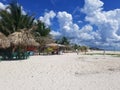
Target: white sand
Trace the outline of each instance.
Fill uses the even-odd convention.
[[[78,55],[75,53],[70,53],[61,55],[39,56],[33,56],[28,59],[29,60],[15,61],[1,61],[0,64],[0,90],[120,90],[120,57],[106,56],[108,55],[102,56],[104,55]]]

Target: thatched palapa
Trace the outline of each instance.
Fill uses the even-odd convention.
[[[49,43],[51,44],[46,44],[46,46],[48,46],[53,47],[51,46],[56,47],[65,47],[65,46],[60,44],[54,43]]]
[[[11,43],[14,45],[19,46],[17,45],[28,46],[38,46],[39,45],[34,39],[31,33],[27,31],[23,31],[19,32],[15,32],[9,35],[8,37]]]
[[[8,48],[10,45],[9,39],[2,33],[0,31],[0,48]]]

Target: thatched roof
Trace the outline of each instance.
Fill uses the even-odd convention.
[[[8,37],[10,41],[13,45],[17,45],[28,46],[38,46],[39,45],[35,40],[31,33],[27,31],[24,31],[24,30],[20,32],[15,32],[9,35]]]
[[[45,45],[50,43],[54,43],[54,40],[52,38],[48,37],[37,37],[36,39],[38,43],[39,41],[40,46],[45,46]]]
[[[46,44],[46,46],[49,46],[58,47],[58,44],[56,43],[49,43],[51,44]]]
[[[46,46],[51,47],[65,47],[65,46],[60,44],[54,43],[49,43],[51,44],[46,44]]]
[[[6,48],[10,46],[10,44],[9,40],[4,34],[0,32],[0,48]]]

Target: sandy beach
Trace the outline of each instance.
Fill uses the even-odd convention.
[[[56,55],[36,56],[32,56],[28,59],[27,60],[9,61],[1,61],[0,64],[0,90],[120,90],[120,57],[108,55],[84,55],[80,54],[78,55],[75,53],[65,53],[61,55]]]

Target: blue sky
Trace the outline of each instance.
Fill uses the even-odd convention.
[[[17,0],[24,8],[26,10],[36,14],[38,18],[42,13],[43,15],[44,11],[49,10],[47,11],[52,10],[53,10],[57,12],[60,11],[66,11],[70,13],[72,13],[77,6],[80,7],[82,7],[84,2],[84,0],[29,0],[31,1],[27,0]],[[0,2],[3,2],[4,4],[9,2],[12,0],[0,0]]]
[[[64,36],[68,37],[71,42],[72,43],[76,43],[81,45],[85,45],[93,47],[97,47],[107,49],[112,49],[117,48],[115,49],[120,50],[120,18],[120,1],[118,0],[94,0],[28,0],[18,0],[18,4],[19,2],[23,7],[23,11],[35,14],[36,19],[40,19],[41,21],[45,22],[46,25],[51,27],[52,30],[51,33],[55,38],[58,38]],[[10,2],[10,0],[0,0],[1,4],[0,3],[0,8],[2,8]]]
[[[27,0],[17,0],[24,8],[26,11],[33,13],[35,13],[37,17],[38,17],[44,13],[44,11],[48,10],[61,11],[67,11],[69,13],[73,13],[74,11],[77,7],[82,8],[84,5],[84,0],[29,0],[31,1]],[[104,10],[110,10],[118,8],[120,8],[120,3],[119,5],[120,1],[118,0],[113,1],[107,0],[102,0],[100,1],[104,2]],[[0,0],[0,2],[4,3],[5,4],[9,3],[9,2],[13,0]]]

